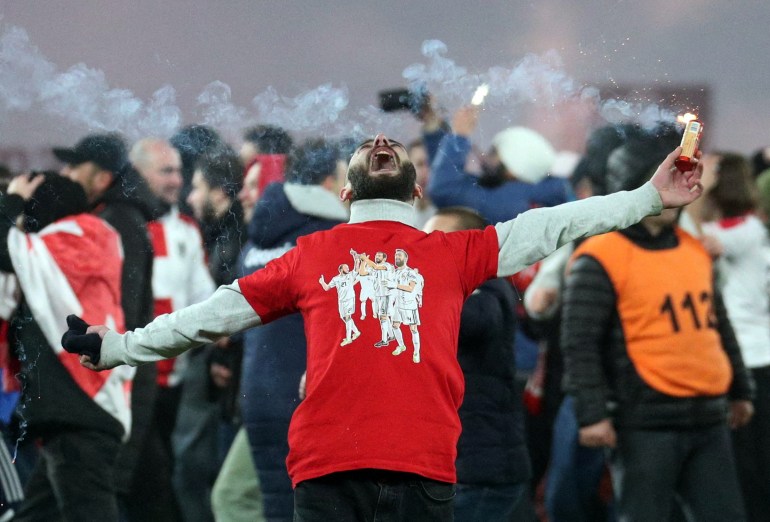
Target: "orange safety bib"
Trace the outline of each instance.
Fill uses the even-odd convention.
[[[720,395],[726,393],[732,380],[732,370],[716,329],[716,319],[713,309],[712,261],[698,240],[681,230],[676,229],[679,244],[676,248],[661,250],[648,250],[639,247],[620,233],[615,232],[592,238],[584,242],[573,254],[573,260],[582,255],[589,255],[598,261],[608,274],[617,295],[617,307],[626,343],[627,352],[638,373],[649,386],[662,393],[677,397]]]

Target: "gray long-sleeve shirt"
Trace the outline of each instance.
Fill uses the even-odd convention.
[[[534,209],[521,214],[517,218],[495,225],[498,241],[498,277],[511,275],[543,258],[563,245],[577,239],[625,228],[648,216],[660,213],[663,207],[658,191],[649,182],[639,189],[567,203],[556,207]],[[177,356],[188,349],[261,324],[261,319],[245,299],[237,281],[229,285],[221,286],[208,300],[170,314],[159,316],[145,327],[121,334],[111,331],[104,336],[100,367],[110,368],[122,364],[137,365]],[[371,221],[395,221],[412,225],[414,213],[412,205],[392,200],[363,200],[352,204],[350,224]]]

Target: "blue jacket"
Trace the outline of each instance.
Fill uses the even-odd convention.
[[[299,402],[298,385],[306,366],[306,342],[301,314],[294,314],[248,331],[244,334],[244,354],[241,387],[241,402],[243,423],[247,432],[254,462],[260,480],[264,503],[264,516],[268,521],[291,520],[293,515],[293,492],[285,463],[288,452],[287,436],[290,419]],[[241,255],[242,275],[247,275],[292,248],[300,236],[333,227],[346,219],[343,206],[329,214],[337,214],[338,219],[329,219],[304,213],[293,206],[284,189],[284,184],[277,183],[268,186],[256,207],[248,228],[248,242]]]
[[[458,206],[465,206],[476,210],[492,224],[512,219],[529,208],[555,206],[575,198],[565,180],[553,177],[547,177],[538,183],[534,184],[511,180],[494,187],[486,187],[478,185],[478,177],[464,171],[465,161],[471,149],[471,143],[466,137],[450,134],[443,136],[432,158],[431,174],[428,186],[428,195],[437,207]],[[428,154],[433,149],[438,133],[423,136]]]
[[[479,177],[465,172],[465,161],[471,149],[471,142],[465,137],[447,133],[443,129],[435,132],[423,134],[423,138],[429,157],[432,161],[431,174],[428,186],[428,194],[436,207],[463,206],[474,209],[492,224],[509,220],[532,208],[555,206],[575,198],[566,180],[549,176],[535,184],[512,180],[506,181],[494,187],[478,185]],[[516,337],[516,356],[520,370],[531,371],[536,365],[538,350],[537,343],[533,340],[520,327]]]

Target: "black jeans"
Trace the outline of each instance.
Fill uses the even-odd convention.
[[[727,423],[705,428],[672,431],[619,429],[617,447],[611,453],[611,469],[615,496],[617,501],[617,517],[620,522],[665,522],[670,520],[675,502],[679,502],[689,519],[701,522],[742,522],[746,520],[738,484]]]
[[[410,522],[453,521],[453,501],[456,489],[453,484],[435,481],[414,474],[375,470],[357,470],[332,474],[299,483],[295,490],[295,503],[294,522]]]
[[[118,512],[114,481],[114,464],[120,445],[119,437],[92,430],[67,431],[44,438],[37,464],[25,488],[25,499],[14,521],[30,522],[35,521],[46,522],[55,521],[79,522],[83,521],[118,522]]]
[[[770,516],[770,366],[759,368],[753,368],[752,372],[756,385],[756,394],[754,402],[755,414],[748,425],[733,432],[733,439],[739,479],[742,488],[749,522],[756,522],[767,521]]]

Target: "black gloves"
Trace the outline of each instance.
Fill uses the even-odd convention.
[[[94,365],[99,364],[102,340],[98,333],[85,334],[89,325],[84,320],[75,315],[70,315],[66,318],[69,329],[64,334],[62,338],[62,345],[65,350],[70,353],[88,355],[91,361]]]

